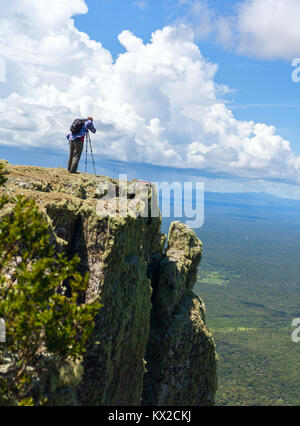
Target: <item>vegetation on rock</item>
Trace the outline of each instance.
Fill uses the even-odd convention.
[[[171,226],[167,252],[165,248],[166,236],[161,233],[161,215],[146,216],[150,209],[157,210],[157,195],[154,189],[140,190],[138,182],[119,182],[103,176],[69,175],[66,170],[46,168],[8,165],[6,191],[17,196],[22,194],[27,198],[33,198],[46,222],[51,234],[51,244],[58,253],[66,252],[69,260],[78,255],[81,262],[75,267],[82,277],[89,273],[86,289],[80,293],[81,309],[98,298],[103,306],[96,317],[94,331],[86,342],[83,357],[75,363],[62,365],[55,373],[46,366],[42,375],[37,378],[37,393],[48,396],[47,404],[58,405],[140,405],[150,400],[156,405],[162,401],[167,405],[204,405],[213,404],[216,385],[216,355],[213,340],[205,325],[204,304],[192,291],[197,275],[197,267],[200,261],[202,245],[193,232],[183,224],[177,223]],[[154,387],[146,385],[154,366],[165,372],[162,383],[158,380]],[[161,350],[162,356],[159,361],[149,349],[152,337],[160,339],[163,345],[156,343],[157,353]],[[108,197],[103,198],[103,188],[108,184],[113,188]],[[137,190],[133,193],[128,192],[127,200],[119,197],[130,187]],[[128,200],[128,215],[118,214]],[[164,323],[160,330],[154,313],[158,313]],[[112,215],[110,209],[115,202],[117,214]],[[134,206],[138,206],[138,214],[132,214]],[[72,271],[74,281],[81,278]],[[104,214],[98,215],[99,207]],[[56,259],[65,259],[62,255]]]
[[[0,345],[0,403],[6,405],[18,404],[22,405],[46,403],[46,395],[38,395],[35,391],[35,386],[45,370],[58,369],[68,362],[76,364],[85,351],[85,345],[93,330],[94,319],[101,305],[96,302],[90,304],[78,305],[79,293],[85,291],[88,281],[88,275],[82,276],[77,269],[80,260],[77,255],[71,260],[61,253],[56,253],[50,242],[49,226],[45,218],[40,212],[34,200],[20,195],[13,197],[4,194],[0,199],[1,218],[0,225],[0,317],[6,321],[6,342]],[[0,183],[4,184],[3,164],[0,163]],[[67,284],[70,296],[66,296],[66,287],[62,284]]]

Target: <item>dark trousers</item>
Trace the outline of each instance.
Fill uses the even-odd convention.
[[[75,140],[70,141],[70,152],[68,164],[68,171],[72,172],[76,172],[77,170],[83,149],[83,145],[84,143],[80,138],[76,138]]]

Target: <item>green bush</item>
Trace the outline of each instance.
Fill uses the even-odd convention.
[[[86,343],[94,329],[94,319],[101,306],[98,302],[78,305],[79,294],[87,288],[88,276],[82,277],[77,270],[80,259],[76,256],[70,260],[63,254],[57,254],[50,242],[50,235],[47,222],[40,212],[34,200],[20,196],[10,198],[6,195],[1,195],[0,200],[0,316],[6,322],[6,343],[0,343],[0,405],[29,405],[43,403],[33,399],[30,393],[36,378],[43,373],[45,366],[45,355],[48,360],[47,369],[50,365],[56,368],[68,361],[75,362],[83,355]],[[0,162],[0,184],[4,185],[5,179],[3,167]],[[67,297],[65,292],[67,282],[71,295]]]

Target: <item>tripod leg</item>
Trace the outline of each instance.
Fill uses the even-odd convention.
[[[90,136],[89,137],[89,141],[91,153],[92,159],[94,169],[94,173],[96,177],[96,170],[95,165],[93,152],[92,147]]]

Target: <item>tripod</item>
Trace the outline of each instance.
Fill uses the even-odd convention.
[[[88,146],[89,144],[92,159],[94,171],[95,177],[96,175],[96,170],[95,165],[93,152],[92,147],[90,135],[88,130],[87,132],[86,135],[86,151],[85,168],[85,173],[87,173],[87,164],[88,150]]]

